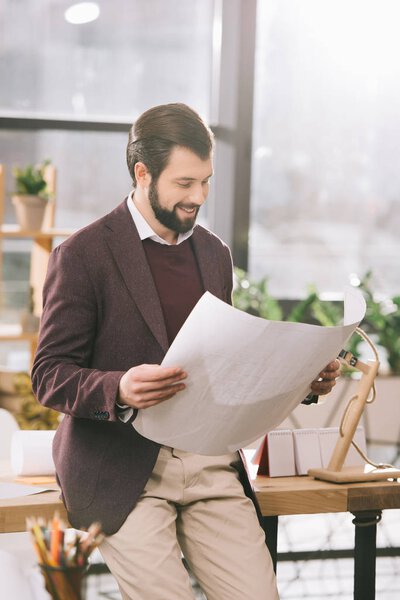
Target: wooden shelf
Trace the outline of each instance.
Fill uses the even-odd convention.
[[[38,334],[37,332],[23,332],[21,326],[18,324],[0,324],[0,340],[7,341],[25,341],[34,342],[37,340]]]
[[[22,229],[18,224],[4,224],[5,184],[5,174],[4,167],[0,163],[0,278],[2,267],[2,242],[7,239],[22,240],[31,240],[30,259],[30,283],[33,291],[34,315],[40,318],[42,303],[42,290],[45,279],[49,257],[54,245],[53,242],[56,237],[66,238],[76,231],[71,228],[54,228],[56,187],[56,172],[54,166],[47,165],[45,176],[48,189],[54,200],[47,203],[42,230],[30,230]],[[38,337],[38,333],[23,333],[20,324],[0,325],[0,341],[24,341],[30,344],[32,360],[36,349]]]
[[[6,238],[13,238],[52,239],[56,237],[67,237],[71,235],[74,231],[74,229],[64,228],[48,228],[41,230],[34,231],[32,230],[22,230],[18,225],[8,224],[0,226],[0,236]]]
[[[28,342],[30,347],[31,365],[32,367],[33,358],[36,351],[38,340],[38,332],[23,332],[20,324],[17,323],[13,324],[0,324],[0,341],[5,342]]]

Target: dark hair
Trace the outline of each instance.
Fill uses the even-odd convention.
[[[155,183],[162,171],[166,168],[172,149],[176,146],[187,148],[204,160],[210,156],[213,148],[213,133],[196,112],[188,106],[182,103],[172,103],[153,107],[142,114],[131,127],[127,147],[127,165],[135,187],[136,179],[134,169],[136,162],[143,162],[149,171],[153,181]]]

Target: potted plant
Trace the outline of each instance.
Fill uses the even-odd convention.
[[[16,191],[12,197],[12,201],[15,207],[17,220],[22,230],[40,230],[42,226],[49,195],[46,178],[46,169],[50,162],[46,160],[37,165],[28,165],[24,168],[14,168],[13,172],[15,179],[15,187]]]

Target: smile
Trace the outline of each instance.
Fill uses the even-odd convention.
[[[192,208],[186,208],[181,206],[177,207],[179,208],[185,212],[189,214],[191,214],[195,213],[197,209],[196,207]]]

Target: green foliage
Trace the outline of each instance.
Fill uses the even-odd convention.
[[[46,167],[51,163],[48,159],[37,165],[28,165],[24,168],[14,167],[13,172],[15,178],[16,192],[18,194],[24,194],[37,195],[48,200],[49,195],[47,188],[47,183],[45,179],[45,173]]]
[[[258,282],[251,281],[246,273],[239,268],[235,268],[235,285],[233,295],[235,307],[250,314],[272,320],[282,320],[283,312],[279,305],[278,301],[271,297],[268,292],[267,279],[265,278]]]
[[[307,297],[295,305],[286,317],[284,315],[284,310],[279,301],[271,296],[268,291],[267,278],[263,278],[258,282],[251,280],[247,273],[240,269],[235,268],[235,285],[233,295],[234,303],[235,307],[248,313],[257,316],[273,320],[285,320],[293,322],[297,322],[312,323],[327,326],[333,326],[338,324],[342,317],[342,311],[332,303],[320,299],[314,286],[309,287]]]
[[[309,286],[306,298],[296,303],[286,316],[282,304],[268,293],[267,277],[257,282],[253,281],[245,271],[235,268],[235,285],[233,297],[235,307],[257,316],[273,320],[285,320],[293,322],[310,323],[325,326],[336,326],[342,322],[343,315],[342,306],[337,303],[321,300],[315,286]],[[375,342],[386,349],[388,363],[393,374],[400,374],[400,295],[389,298],[377,299],[373,293],[371,287],[372,273],[368,271],[361,281],[359,287],[365,298],[367,306],[366,315],[361,325],[363,330],[368,334],[372,336]],[[353,334],[345,348],[355,355],[359,357],[359,345],[362,341],[361,337]]]
[[[341,322],[342,316],[342,310],[337,306],[331,302],[321,300],[315,287],[316,286],[309,286],[307,297],[303,300],[296,304],[287,317],[286,321],[309,323],[314,323],[325,326],[336,326]]]
[[[388,363],[393,374],[400,374],[400,296],[386,297],[378,299],[372,291],[372,272],[368,271],[361,280],[359,288],[363,293],[367,304],[367,309],[365,318],[363,322],[363,328],[368,334],[372,335],[378,344],[386,349]]]
[[[17,421],[21,429],[38,430],[54,430],[58,427],[60,419],[60,414],[54,410],[41,406],[35,397],[32,390],[30,377],[27,373],[21,372],[14,375],[14,388],[16,395],[23,399],[20,410],[15,415]]]

